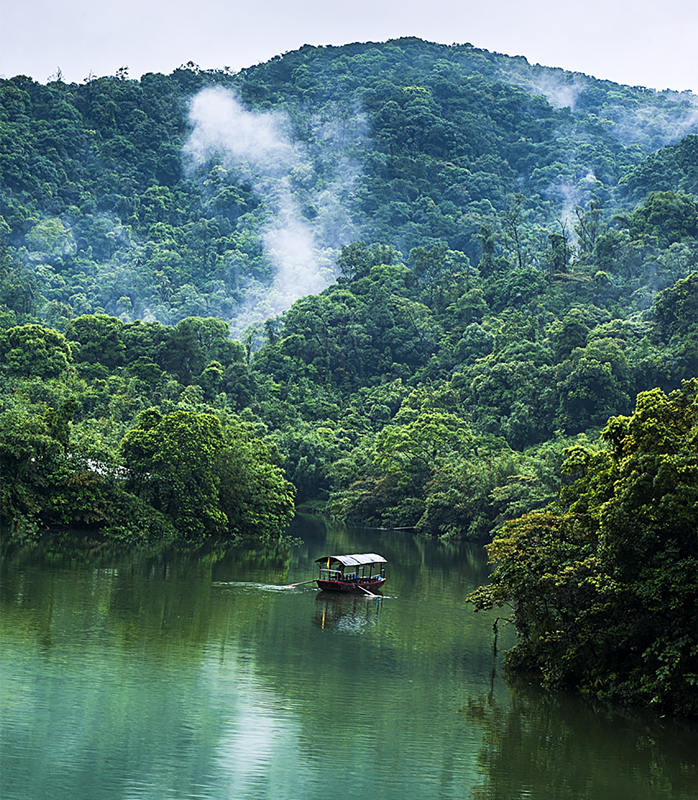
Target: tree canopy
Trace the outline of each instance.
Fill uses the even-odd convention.
[[[529,513],[505,524],[487,549],[495,568],[490,583],[470,596],[478,609],[510,603],[519,638],[508,659],[515,668],[540,673],[547,685],[575,687],[602,699],[653,705],[665,711],[695,715],[698,710],[698,647],[695,636],[698,557],[698,382],[695,378],[668,395],[658,389],[639,394],[633,415],[612,418],[602,432],[605,449],[571,448],[561,470],[569,482],[560,491],[558,499],[544,510]]]

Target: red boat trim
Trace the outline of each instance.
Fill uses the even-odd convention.
[[[318,588],[325,591],[363,593],[359,587],[372,591],[382,588],[387,579],[379,577],[373,578],[369,578],[357,580],[337,581],[332,580],[316,579]]]

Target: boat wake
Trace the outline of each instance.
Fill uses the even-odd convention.
[[[297,586],[293,584],[285,585],[268,584],[264,583],[244,581],[215,581],[211,584],[216,587],[231,588],[238,588],[272,592],[285,591],[295,588],[303,589],[306,588],[312,588],[313,592],[318,590],[314,587],[307,587]]]
[[[283,585],[244,581],[212,581],[213,587],[250,591],[277,592],[288,591],[292,589],[296,591],[310,591],[327,597],[328,593],[323,592],[320,593],[316,586],[312,586],[300,584],[289,584]],[[351,593],[329,593],[332,598],[341,601],[351,599],[351,600],[362,599],[366,601],[377,600],[396,599],[396,595]]]

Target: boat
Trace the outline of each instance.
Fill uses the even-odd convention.
[[[318,588],[325,591],[340,592],[352,592],[370,595],[381,589],[386,582],[385,571],[385,565],[387,561],[383,556],[373,553],[362,554],[328,555],[315,559],[319,566],[319,576],[316,580]]]

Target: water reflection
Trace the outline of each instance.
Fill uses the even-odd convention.
[[[539,688],[522,684],[512,687],[511,702],[503,703],[487,695],[471,697],[464,711],[465,718],[482,729],[482,740],[478,760],[482,781],[473,789],[472,800],[525,797],[534,800],[598,800],[603,797],[618,800],[647,800],[666,797],[676,800],[694,800],[698,784],[696,768],[695,729],[637,713],[625,714],[615,710],[593,707],[577,697],[558,693],[548,693]]]
[[[135,554],[97,560],[19,555],[0,564],[0,796],[5,800],[146,798],[327,799],[328,764],[336,783],[357,796],[380,796],[381,800],[489,800],[514,798],[674,800],[687,798],[693,777],[688,734],[680,726],[600,713],[573,699],[507,687],[492,651],[492,617],[472,614],[463,597],[488,574],[482,551],[471,547],[446,549],[408,535],[353,531],[312,520],[298,522],[303,544],[290,550],[251,555],[239,552]],[[384,599],[316,592],[314,588],[268,589],[312,577],[315,557],[323,552],[369,552],[377,550],[389,558],[390,591]]]
[[[213,757],[212,782],[207,788],[207,794],[212,797],[229,798],[283,797],[294,791],[299,798],[303,796],[302,772],[278,768],[283,764],[288,765],[300,762],[299,732],[301,727],[294,715],[284,708],[283,698],[268,687],[260,685],[251,672],[245,678],[244,673],[238,675],[238,688],[234,704],[227,708]]]
[[[370,598],[353,594],[334,594],[327,592],[320,592],[316,595],[314,621],[324,631],[333,630],[356,635],[363,634],[367,628],[376,626],[383,601],[381,597]]]

